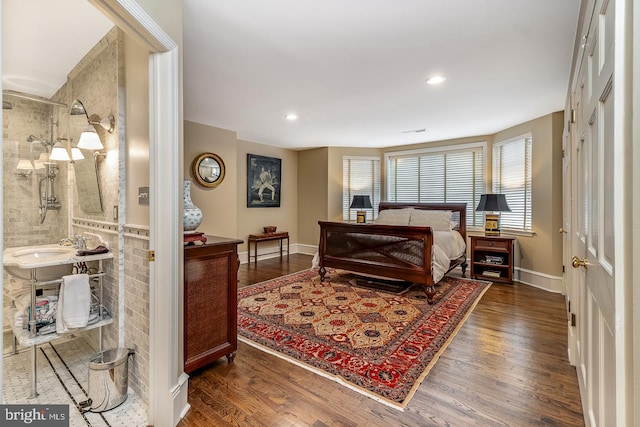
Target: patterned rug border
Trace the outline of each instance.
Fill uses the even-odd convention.
[[[413,385],[401,403],[386,398],[380,395],[358,386],[347,381],[341,376],[337,374],[332,374],[320,368],[311,365],[305,362],[254,341],[240,334],[240,327],[238,331],[238,340],[259,350],[277,357],[330,380],[388,406],[401,411],[408,405],[423,381],[448,347],[484,295],[491,286],[493,282],[486,281],[468,278],[452,277],[452,279],[481,283],[487,285],[478,294],[474,301],[470,303],[468,309],[432,358],[421,373],[416,379]],[[310,268],[244,287],[238,290],[245,292],[259,288],[274,280],[281,280],[309,272],[315,272],[316,269]]]

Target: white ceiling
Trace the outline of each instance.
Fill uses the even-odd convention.
[[[236,131],[239,138],[282,147],[353,146],[381,147],[494,133],[517,124],[564,108],[580,1],[575,0],[283,0],[184,0],[184,119]],[[426,86],[425,79],[436,72],[446,75],[448,80],[439,87]],[[283,118],[289,111],[298,114],[299,120],[290,123]],[[402,133],[425,128],[425,133]]]
[[[295,149],[323,146],[385,147],[492,133],[564,108],[580,0],[241,0],[184,0],[184,119],[236,131],[240,139]],[[49,97],[65,82],[67,73],[113,25],[85,0],[3,0],[3,88]],[[439,72],[448,78],[441,86],[427,86],[424,79]],[[297,121],[286,121],[283,115],[293,112],[300,116]],[[404,132],[418,129],[427,129],[421,133]]]
[[[2,7],[2,51],[3,90],[12,90],[48,98],[55,94],[66,81],[67,75],[84,56],[114,25],[86,0],[2,0]]]

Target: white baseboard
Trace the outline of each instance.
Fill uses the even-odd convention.
[[[301,253],[309,255],[314,255],[318,252],[318,247],[314,245],[302,244],[297,244],[298,248],[298,253]]]
[[[317,246],[301,244],[290,244],[289,249],[291,254],[302,253],[302,254],[313,255],[317,252]],[[263,260],[280,257],[279,248],[276,246],[270,247],[258,248],[258,261]],[[245,264],[249,262],[249,255],[248,251],[238,253],[241,264]],[[286,248],[284,248],[282,257],[287,257]],[[251,256],[251,260],[253,263],[253,253]]]
[[[562,276],[553,276],[516,267],[514,273],[514,280],[519,282],[551,292],[564,294],[564,280]]]
[[[175,418],[172,425],[177,425],[180,420],[185,416],[190,408],[190,404],[188,402],[188,381],[189,377],[186,373],[182,373],[178,379],[178,384],[173,388],[172,393],[174,409],[173,413]],[[162,425],[162,422],[159,422],[155,425]]]

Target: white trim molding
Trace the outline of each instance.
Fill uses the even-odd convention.
[[[188,410],[188,382],[182,366],[182,322],[181,313],[183,273],[181,202],[183,145],[181,103],[181,62],[178,45],[135,0],[88,0],[107,16],[119,27],[149,50],[149,128],[150,208],[149,249],[155,254],[155,262],[150,262],[149,277],[149,372],[153,373],[149,378],[149,413],[147,423],[156,427],[175,426]],[[123,223],[119,223],[119,232],[125,232]]]
[[[561,276],[554,276],[543,273],[532,271],[517,267],[514,268],[514,281],[539,288],[551,292],[564,294],[564,278]]]
[[[135,39],[152,52],[166,52],[179,47],[146,12],[135,0],[89,0],[94,6],[113,21],[124,31]]]

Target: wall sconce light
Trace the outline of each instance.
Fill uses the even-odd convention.
[[[39,158],[33,162],[34,166],[34,168],[36,171],[45,169],[45,164],[49,163],[50,162],[49,157],[49,153],[47,152],[44,152],[40,153]]]
[[[60,142],[56,142],[53,146],[49,155],[49,159],[53,161],[70,161],[71,159],[67,150]]]
[[[113,133],[113,132],[115,128],[115,117],[112,115],[110,115],[106,117],[105,118],[93,121],[94,120],[89,120],[89,124],[92,125],[99,125],[109,133]]]
[[[494,212],[501,212],[503,211],[510,212],[511,210],[508,205],[504,194],[482,194],[478,205],[475,211]],[[485,213],[485,236],[500,236],[500,218],[499,214],[491,213]]]
[[[16,167],[16,175],[23,177],[30,177],[33,172],[34,168],[34,167],[31,162],[31,161],[24,159],[20,159]]]
[[[349,209],[358,209],[357,214],[357,223],[366,223],[366,211],[363,209],[372,209],[373,207],[371,203],[369,195],[354,195],[352,202]]]
[[[90,150],[100,150],[105,149],[97,133],[94,129],[89,129],[81,133],[78,144],[78,148]]]
[[[71,161],[80,160],[86,159],[85,158],[80,149],[76,147],[72,147],[71,150]]]
[[[100,119],[99,116],[93,115],[98,120],[91,120],[86,109],[80,100],[75,100],[71,106],[70,115],[83,115],[86,117],[87,121],[90,126],[83,132],[82,132],[78,141],[77,147],[81,149],[94,150],[103,150],[104,146],[101,141],[100,137],[96,131],[95,127],[99,126],[109,133],[113,133],[115,129],[115,119],[114,115],[110,115],[104,118]],[[99,153],[99,155],[104,155],[104,153]]]

